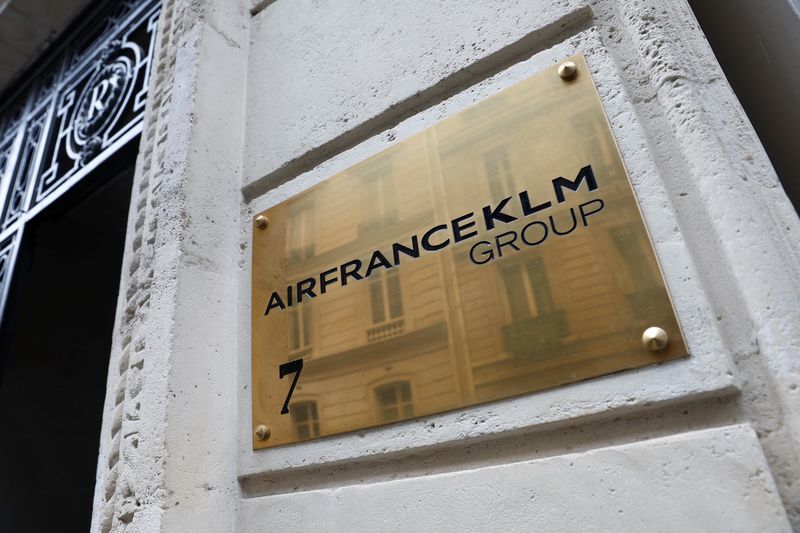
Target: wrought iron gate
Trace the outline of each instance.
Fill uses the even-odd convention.
[[[3,316],[16,257],[28,221],[84,178],[113,154],[140,134],[154,52],[160,1],[125,0],[102,3],[70,32],[54,50],[49,50],[13,93],[4,96],[0,108],[0,322]]]

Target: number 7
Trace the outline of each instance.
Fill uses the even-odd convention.
[[[289,413],[289,403],[303,367],[303,360],[302,358],[279,365],[279,376],[282,380],[286,375],[294,373],[295,375],[290,387],[282,408],[279,414],[284,415]]]

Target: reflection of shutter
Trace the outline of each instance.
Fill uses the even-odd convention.
[[[287,244],[291,259],[295,261],[307,258],[313,256],[314,246],[314,212],[310,204],[306,204],[297,208],[290,216],[287,234]]]
[[[310,346],[311,342],[311,318],[312,314],[310,308],[305,306],[301,308],[302,315],[303,329],[303,346],[305,347]]]
[[[514,193],[514,189],[513,176],[512,178],[510,163],[507,154],[503,150],[503,156],[500,160],[500,174],[502,178],[502,182],[504,187],[504,193],[503,197],[510,196]]]
[[[522,276],[519,265],[513,265],[501,270],[510,309],[512,321],[521,320],[530,316],[530,312]]]
[[[314,241],[314,236],[313,232],[314,228],[313,210],[308,205],[303,211],[303,220],[304,224],[303,233],[303,244],[305,248],[305,256],[309,258],[312,254],[307,252],[309,247],[313,247]]]
[[[390,318],[394,319],[403,316],[403,311],[402,298],[399,277],[396,273],[386,275],[388,290],[389,312]]]
[[[398,418],[397,407],[396,392],[394,387],[390,385],[379,388],[376,393],[380,407],[381,405],[382,418],[385,420],[394,420]]]
[[[396,209],[396,201],[393,184],[390,176],[386,176],[382,181],[383,210],[381,217],[386,218],[390,216]]]
[[[535,301],[537,310],[537,315],[545,314],[553,311],[555,307],[550,286],[545,269],[544,262],[540,256],[527,261],[527,269],[528,277]]]
[[[380,218],[380,208],[379,187],[377,179],[372,178],[366,181],[364,185],[365,194],[364,198],[366,206],[366,220],[375,220]]]
[[[411,402],[411,391],[409,382],[403,382],[399,384],[400,386],[401,397],[402,401],[403,415],[407,417],[413,416],[413,406]]]
[[[300,325],[297,314],[298,314],[297,309],[294,309],[289,312],[290,345],[290,349],[295,350],[300,348]]]
[[[317,411],[317,406],[316,402],[309,402],[310,410],[310,416],[312,423],[311,425],[314,435],[317,436],[320,434],[319,425],[319,421]]]
[[[374,324],[382,323],[385,319],[382,289],[382,284],[380,278],[370,284],[370,300],[372,311],[372,320]]]
[[[308,424],[309,414],[308,404],[301,404],[299,405],[293,406],[290,412],[294,413],[295,422],[298,435],[301,439],[310,437],[310,428]]]
[[[499,148],[484,155],[484,162],[492,199],[498,201],[514,193],[514,186],[510,163],[505,149]]]
[[[487,160],[485,163],[486,171],[489,183],[490,191],[492,199],[497,200],[504,198],[504,193],[502,183],[500,179],[500,175],[498,162],[495,158],[494,160]]]
[[[615,245],[620,253],[625,263],[628,272],[638,291],[647,288],[652,285],[652,277],[649,263],[643,251],[638,237],[630,231],[620,228],[615,228],[610,232]]]
[[[289,220],[288,229],[288,236],[287,240],[288,244],[288,249],[291,253],[298,249],[299,244],[298,231],[298,216],[297,211],[291,215]]]
[[[289,350],[296,350],[310,346],[311,342],[312,315],[311,308],[304,306],[289,310]]]

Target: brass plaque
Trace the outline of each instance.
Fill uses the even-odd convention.
[[[577,75],[568,81],[559,76],[556,65],[469,108],[256,216],[253,226],[252,309],[252,376],[253,448],[264,448],[386,424],[508,397],[685,356],[687,352],[659,267],[622,161],[584,58],[576,55]],[[651,325],[665,330],[669,342],[662,350],[644,347],[642,333]]]

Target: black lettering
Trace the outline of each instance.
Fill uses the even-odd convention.
[[[584,226],[588,228],[588,216],[599,212],[604,209],[604,204],[603,200],[598,198],[585,203],[579,205],[578,208],[580,212],[582,221]],[[596,209],[588,212],[584,211],[584,207],[588,206],[595,203],[599,203],[599,207]]]
[[[495,226],[495,221],[506,223],[510,223],[518,219],[516,217],[503,213],[502,210],[506,205],[510,201],[511,197],[507,197],[500,202],[493,210],[490,205],[482,208],[483,213],[487,230],[492,230]]]
[[[439,231],[447,230],[447,226],[443,224],[435,226],[427,231],[422,238],[422,246],[424,250],[431,251],[436,251],[446,247],[449,243],[449,239],[446,239],[442,242],[438,244],[431,244],[430,239],[433,234]]]
[[[307,278],[297,283],[297,302],[298,304],[302,302],[302,296],[307,295],[311,298],[317,297],[313,290],[316,284],[316,279],[312,278]]]
[[[486,241],[480,241],[471,247],[469,254],[470,260],[475,264],[479,265],[484,264],[494,259],[494,253],[493,248],[490,242]],[[479,253],[484,259],[480,261],[476,259],[474,253],[479,245],[486,245],[490,248]]]
[[[339,280],[335,277],[329,279],[328,276],[337,272],[339,268],[333,268],[320,273],[320,293],[325,294],[327,290],[327,286]]]
[[[545,241],[548,236],[548,226],[544,222],[536,220],[538,221],[533,221],[525,226],[520,233],[521,239],[526,245],[531,246],[535,246]],[[543,234],[541,238],[534,242],[529,241],[526,235],[528,229],[536,225],[541,226],[543,230]]]
[[[273,292],[270,298],[267,306],[264,313],[265,316],[269,314],[270,310],[275,307],[281,309],[285,309],[285,305],[280,296],[277,292]]]
[[[531,206],[531,201],[529,195],[527,191],[522,191],[519,195],[523,216],[527,216],[531,215],[548,208],[553,204],[549,201],[539,204],[535,206]]]
[[[279,379],[283,379],[286,375],[294,373],[295,375],[292,381],[280,414],[284,415],[289,413],[289,404],[299,378],[303,368],[303,360],[302,358],[279,365]]]
[[[479,231],[473,230],[472,232],[465,234],[462,233],[463,230],[476,226],[476,222],[473,220],[464,224],[461,223],[474,216],[474,212],[470,212],[451,221],[453,233],[454,243],[457,243],[477,235]]]
[[[562,177],[554,178],[552,182],[558,203],[563,203],[565,200],[563,189],[566,188],[572,191],[577,191],[581,183],[585,180],[589,191],[595,191],[598,187],[594,174],[590,165],[580,170],[574,181],[571,181]]]
[[[375,251],[373,254],[365,274],[365,277],[369,277],[374,269],[381,267],[388,269],[392,269],[392,265],[380,251]]]
[[[420,254],[419,244],[417,235],[411,236],[411,246],[410,248],[400,243],[393,243],[392,247],[394,266],[398,266],[400,262],[400,252],[412,258],[418,258]]]
[[[559,231],[556,227],[555,219],[552,215],[548,217],[550,221],[550,225],[554,233],[558,235],[566,235],[570,233],[576,229],[577,225],[577,221],[575,213],[574,208],[570,208],[569,213],[572,218],[572,226],[568,230],[564,231]]]
[[[362,263],[359,259],[355,259],[341,265],[340,269],[341,273],[341,282],[342,286],[346,286],[349,277],[359,280],[364,278],[357,272],[362,268]],[[349,269],[347,268],[351,266],[355,268]]]
[[[520,249],[514,243],[517,238],[517,233],[513,231],[509,231],[496,236],[495,241],[497,247],[498,257],[502,257],[502,247],[507,246],[511,246],[514,250],[519,251]],[[512,237],[509,241],[501,243],[501,238],[505,237],[510,236]]]

